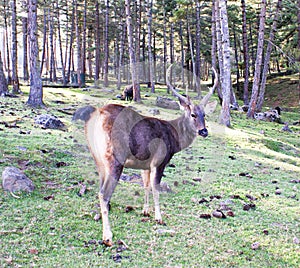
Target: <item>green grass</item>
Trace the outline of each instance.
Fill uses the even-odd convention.
[[[232,129],[226,129],[216,123],[217,115],[208,116],[210,136],[205,139],[199,137],[193,145],[175,156],[170,162],[175,166],[166,168],[163,179],[172,189],[173,193],[161,193],[161,208],[166,226],[157,225],[153,218],[153,211],[150,219],[145,219],[141,214],[143,203],[143,188],[137,183],[120,182],[112,198],[110,217],[115,244],[110,249],[99,244],[102,234],[101,220],[95,222],[94,217],[99,209],[97,196],[98,184],[95,166],[84,141],[82,123],[71,123],[71,115],[62,114],[58,109],[71,106],[75,109],[89,103],[99,106],[111,101],[116,93],[96,92],[101,98],[87,98],[80,90],[46,89],[45,98],[48,109],[35,111],[25,105],[27,94],[17,99],[0,99],[1,122],[12,122],[18,119],[17,124],[20,128],[7,128],[0,123],[0,173],[7,166],[12,165],[21,168],[34,181],[36,188],[32,194],[18,194],[21,198],[17,200],[0,188],[0,267],[210,267],[298,267],[300,262],[300,245],[295,238],[300,239],[300,221],[299,184],[289,182],[300,178],[300,126],[291,126],[293,133],[280,132],[282,125],[272,123],[247,120],[245,115],[238,112],[232,114]],[[38,113],[52,113],[60,117],[68,127],[68,131],[44,130],[34,125],[33,120]],[[210,214],[220,207],[223,202],[234,212],[234,217],[203,219],[199,215],[206,213]],[[140,104],[121,102],[135,107],[148,116],[157,95],[152,94]],[[299,120],[299,109],[283,113],[284,120],[291,122]],[[181,112],[160,109],[160,118],[173,118]],[[126,250],[118,253],[118,240],[122,240],[130,247]],[[81,198],[78,194],[81,182],[87,185],[88,191]],[[254,203],[256,207],[247,211],[243,210],[244,203]],[[257,241],[261,246],[256,250],[252,250],[251,245]],[[125,213],[125,206],[132,206],[135,210]],[[124,170],[129,174],[140,172],[132,170]],[[55,100],[63,100],[66,104],[57,104]],[[65,166],[57,167],[58,162],[65,162]],[[20,134],[20,130],[30,132],[30,134]],[[276,189],[280,189],[282,194],[275,194]],[[198,203],[204,197],[208,202]],[[202,178],[195,182],[193,178]],[[164,95],[164,88],[159,92]],[[160,230],[172,231],[165,233]]]

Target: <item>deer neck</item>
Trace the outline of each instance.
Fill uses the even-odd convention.
[[[187,120],[185,115],[182,115],[182,116],[174,120],[171,120],[170,122],[175,129],[176,133],[177,131],[176,136],[178,137],[178,141],[180,146],[178,151],[180,151],[185,148],[186,148],[191,145],[194,140],[196,136],[196,132],[191,125],[190,126],[189,120]]]

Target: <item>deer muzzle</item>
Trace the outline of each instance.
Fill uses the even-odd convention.
[[[206,128],[202,128],[204,129],[199,130],[198,133],[200,136],[204,137],[204,138],[208,136],[208,132]]]

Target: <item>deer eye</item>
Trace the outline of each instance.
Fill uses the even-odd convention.
[[[196,118],[197,118],[197,115],[195,114],[191,114],[191,117]]]

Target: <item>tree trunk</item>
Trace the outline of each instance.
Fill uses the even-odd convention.
[[[17,46],[17,26],[16,7],[16,0],[12,0],[11,3],[12,21],[11,19],[12,35],[12,84],[13,88],[12,93],[15,94],[20,93],[19,81],[18,74],[18,65]]]
[[[42,54],[40,70],[41,74],[42,75],[44,64],[46,56],[46,50],[47,34],[47,12],[46,8],[44,8],[43,13],[43,19],[44,17],[43,24],[43,43]]]
[[[238,44],[237,39],[235,26],[233,30],[234,40],[234,45],[235,59],[236,71],[237,91],[239,95],[240,91],[240,87],[239,83],[240,77],[239,67],[238,50]]]
[[[88,69],[89,79],[92,79],[93,75],[93,68],[92,59],[93,55],[91,49],[89,49],[88,52],[87,60],[88,62]],[[88,39],[87,43],[89,48],[91,48],[93,45],[93,28],[94,27],[90,26],[88,28],[88,34],[87,39]]]
[[[135,14],[136,20],[135,27],[135,36],[134,45],[133,45],[135,48],[135,71],[136,79],[139,89],[140,87],[139,83],[140,81],[140,45],[141,35],[142,11],[142,7],[141,0],[135,0],[134,7],[135,5]],[[134,31],[134,30],[132,31],[133,33]]]
[[[244,70],[244,80],[243,95],[243,99],[244,105],[248,105],[249,103],[249,53],[248,44],[247,29],[246,10],[245,0],[241,0],[242,8],[242,30],[243,50]]]
[[[268,42],[267,48],[264,59],[263,71],[260,85],[259,94],[256,110],[261,111],[263,105],[264,99],[265,89],[267,78],[268,70],[271,54],[272,49],[273,47],[272,42],[274,41],[275,35],[277,29],[277,25],[278,19],[281,13],[282,4],[282,0],[278,0],[276,9],[269,37]]]
[[[38,52],[39,54],[37,35],[38,37],[37,14],[37,0],[29,0],[28,7],[29,7],[28,20],[29,45],[30,49],[29,53],[30,63],[30,88],[29,97],[27,103],[29,106],[38,107],[44,107],[43,98],[43,93],[42,80],[40,74],[38,58]]]
[[[70,81],[71,72],[71,68],[73,55],[73,44],[74,40],[75,18],[75,7],[73,4],[71,19],[70,39],[69,49],[68,54],[69,54],[68,59],[68,64],[67,77],[67,81]]]
[[[151,86],[151,92],[153,93],[155,92],[154,73],[153,59],[152,48],[152,8],[152,4],[153,6],[152,0],[147,0],[147,11],[148,23],[147,22],[148,29],[148,52],[149,70],[149,82]]]
[[[50,50],[50,82],[57,82],[56,67],[55,57],[54,44],[54,19],[53,14],[49,14],[53,12],[49,9],[48,12],[49,12],[48,17],[49,15],[49,32]]]
[[[78,86],[81,87],[83,86],[83,82],[81,78],[82,70],[82,55],[81,51],[82,47],[81,39],[81,35],[79,21],[79,15],[78,4],[77,0],[74,0],[75,10],[75,29],[76,41],[76,45],[77,51],[76,49],[77,59],[77,72]]]
[[[252,28],[252,24],[250,22],[249,29],[249,38],[251,50],[250,52],[251,58],[252,75],[253,77],[255,74],[255,56],[254,47],[253,40],[253,36],[252,32],[253,32]]]
[[[266,6],[266,0],[262,0],[261,3],[261,8],[260,17],[259,28],[258,39],[257,54],[255,64],[255,72],[253,82],[251,98],[247,115],[248,118],[253,118],[257,107],[257,103],[260,80],[263,51],[264,40],[265,28]]]
[[[100,75],[100,20],[99,1],[96,1],[96,8],[95,6],[96,12],[95,10],[96,15],[95,22],[96,22],[95,27],[96,34],[95,35],[95,44],[96,48],[95,55],[95,81],[96,85],[99,81]]]
[[[84,7],[83,24],[83,30],[82,47],[82,73],[83,77],[82,77],[84,81],[81,82],[84,84],[85,84],[86,68],[86,49],[87,25],[87,0],[84,0]]]
[[[107,87],[108,85],[108,71],[109,53],[109,39],[108,35],[109,23],[109,0],[105,0],[105,19],[104,38],[104,86]]]
[[[126,21],[127,29],[127,34],[129,50],[131,76],[133,88],[134,101],[139,102],[141,101],[140,93],[139,82],[137,78],[136,62],[135,53],[135,49],[133,39],[133,34],[131,20],[130,1],[131,0],[125,0]]]
[[[166,15],[165,0],[163,0],[163,77],[164,85],[166,82],[166,73],[167,55],[167,33],[166,26],[167,20]],[[167,93],[169,94],[170,92],[168,86],[167,89]]]
[[[6,48],[6,53],[7,71],[7,84],[10,85],[11,85],[12,81],[11,73],[10,60],[10,54],[8,33],[8,29],[7,16],[8,12],[7,10],[8,8],[6,0],[3,1],[4,9],[4,26],[5,30]]]
[[[6,78],[4,73],[3,64],[1,53],[1,49],[0,52],[0,97],[2,97],[6,95],[8,91],[8,87]]]
[[[196,1],[196,46],[195,70],[194,70],[198,79],[199,79],[199,90],[200,90],[201,72],[201,59],[200,55],[201,41],[201,29],[200,12],[201,10],[200,1]]]
[[[28,63],[28,56],[27,52],[28,48],[27,49],[28,39],[28,21],[27,17],[23,17],[22,19],[22,23],[23,41],[23,77],[24,81],[28,81],[29,80]]]
[[[224,78],[224,63],[222,47],[221,25],[220,20],[219,5],[219,1],[217,0],[215,0],[215,11],[216,31],[216,42],[218,59],[220,75],[219,76],[219,81],[217,89],[218,91],[218,95],[220,102],[221,106],[222,105],[223,99],[222,86]]]
[[[212,66],[216,71],[217,69],[217,54],[216,56],[217,51],[217,47],[216,32],[216,19],[215,8],[215,4],[216,0],[213,0],[212,7],[212,14],[211,33],[212,37],[211,54],[211,62]],[[212,77],[212,84],[214,84],[215,79],[215,75],[213,72]],[[218,83],[217,88],[217,92],[220,92],[220,83]]]
[[[123,56],[125,48],[125,44],[126,26],[124,21],[121,21],[120,25],[119,23],[120,33],[120,37],[119,54],[118,70],[117,77],[117,89],[120,90],[121,86],[121,78],[122,80],[121,73],[122,73],[121,71],[123,68]]]
[[[224,126],[230,127],[230,112],[231,94],[232,96],[231,89],[231,73],[230,50],[230,40],[228,24],[228,18],[227,13],[226,0],[220,0],[219,2],[220,24],[221,28],[222,46],[223,57],[224,69],[224,74],[223,81],[221,85],[223,98],[222,104],[222,108],[220,118],[220,123],[226,125]]]
[[[298,4],[297,17],[297,21],[298,25],[297,29],[298,33],[298,40],[297,44],[299,56],[298,58],[300,63],[300,52],[299,54],[300,50],[300,0],[298,0]]]
[[[187,17],[187,22],[188,32],[189,40],[190,52],[192,65],[192,69],[193,85],[194,90],[196,91],[198,96],[196,97],[200,97],[201,91],[200,93],[199,78],[196,74],[196,67],[194,54],[193,43],[191,32],[190,25],[188,18]]]
[[[180,26],[179,33],[180,40],[181,54],[181,65],[182,73],[181,71],[182,87],[184,88],[186,87],[185,82],[185,70],[184,65],[185,61],[184,52],[184,47],[183,32],[182,25],[183,27],[183,22],[184,21],[180,20],[179,25]]]
[[[63,56],[63,52],[61,36],[60,16],[60,10],[58,4],[58,2],[56,7],[57,11],[57,21],[58,39],[60,52],[60,56],[62,72],[62,82],[65,87],[67,83],[67,82],[66,78],[64,57]]]

